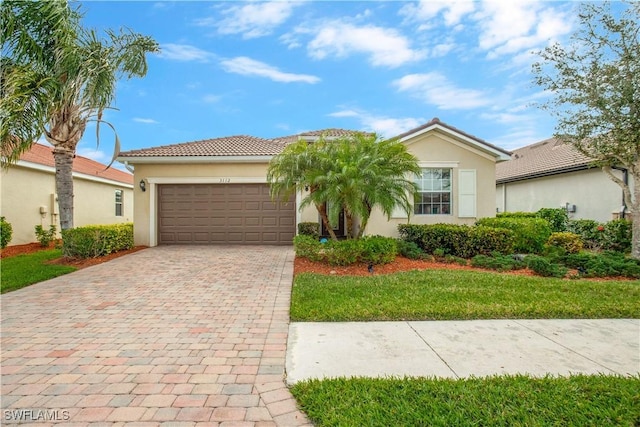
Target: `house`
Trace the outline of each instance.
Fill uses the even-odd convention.
[[[18,162],[0,173],[1,183],[0,187],[1,213],[12,226],[13,234],[9,245],[25,244],[37,241],[34,229],[36,225],[41,225],[47,230],[52,223],[60,230],[55,184],[55,165],[51,146],[35,143],[29,151],[23,154]],[[78,155],[74,158],[73,170],[74,192],[74,226],[128,222],[133,221],[133,175],[113,168],[106,169],[106,165]]]
[[[515,211],[534,212],[542,208],[566,208],[571,219],[589,219],[605,222],[618,217],[624,206],[622,190],[600,168],[593,165],[593,159],[583,155],[572,146],[552,138],[514,150],[511,160],[498,164],[496,168],[496,207],[498,212]],[[621,179],[629,181],[630,177],[625,169],[619,168],[612,171]]]
[[[134,222],[135,244],[152,246],[166,244],[290,244],[299,222],[321,222],[314,207],[299,209],[299,204],[304,195],[299,194],[296,200],[272,202],[266,182],[266,172],[271,158],[281,152],[286,145],[301,139],[312,142],[320,137],[335,138],[354,133],[343,129],[328,129],[273,139],[266,139],[250,136],[233,136],[122,152],[117,160],[134,167],[136,187],[134,194]],[[424,125],[397,136],[420,161],[423,172],[417,181],[420,188],[420,195],[410,218],[399,212],[389,220],[379,211],[372,214],[366,233],[397,236],[397,225],[403,223],[450,223],[473,224],[477,218],[495,215],[494,197],[495,163],[509,159],[510,153],[442,122],[436,118]],[[338,224],[338,233],[344,233],[343,224]]]

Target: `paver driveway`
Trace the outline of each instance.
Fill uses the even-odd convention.
[[[273,247],[152,247],[151,248],[2,296],[2,424],[35,421],[39,424],[106,425],[147,425],[291,426],[308,424],[283,382],[292,274],[293,252],[291,248]]]

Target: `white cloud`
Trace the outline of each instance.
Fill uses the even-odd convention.
[[[340,110],[328,115],[336,118],[351,117],[355,118],[361,123],[361,127],[365,130],[374,132],[386,138],[394,137],[414,128],[424,123],[424,120],[420,118],[394,118],[374,115],[364,112],[353,110]]]
[[[441,14],[447,27],[455,26],[459,24],[464,16],[474,11],[475,7],[475,3],[469,0],[465,1],[460,1],[448,2],[442,1],[422,0],[416,4],[410,3],[404,6],[399,12],[400,16],[405,16],[408,21],[429,21]],[[427,24],[427,27],[431,25]]]
[[[282,72],[277,68],[262,62],[246,57],[237,57],[232,59],[222,61],[221,63],[224,69],[229,72],[243,75],[265,77],[277,82],[291,83],[292,82],[300,82],[314,84],[319,82],[320,78],[316,76],[303,74],[297,74]]]
[[[149,124],[158,124],[159,122],[153,119],[147,118],[140,118],[137,117],[133,118],[133,121],[140,123]]]
[[[214,54],[190,45],[182,44],[176,44],[169,43],[161,45],[161,50],[159,56],[164,59],[180,61],[192,61],[207,62],[216,56]]]
[[[195,21],[197,25],[216,27],[219,34],[242,34],[243,38],[248,39],[260,37],[271,34],[275,28],[285,22],[291,15],[294,8],[301,3],[278,1],[276,2],[252,2],[231,6],[221,12],[226,17],[221,20],[214,18],[206,18]]]
[[[320,60],[330,57],[344,58],[354,54],[364,54],[369,56],[369,62],[374,66],[396,67],[422,59],[426,56],[426,52],[417,50],[411,48],[410,40],[394,29],[370,25],[360,26],[338,20],[331,22],[323,22],[315,26],[308,24],[298,27],[293,33],[285,35],[280,39],[291,48],[301,45],[297,35],[311,35],[312,39],[307,43],[307,50],[310,57]]]
[[[108,164],[111,160],[112,155],[108,155],[103,151],[97,148],[84,147],[78,146],[76,150],[76,154],[93,160],[102,163]]]
[[[425,103],[434,105],[443,110],[466,109],[472,109],[488,105],[491,101],[489,95],[479,90],[462,88],[458,87],[447,79],[447,77],[437,72],[432,72],[421,74],[411,74],[394,81],[393,84],[400,92],[409,92],[413,96],[424,101]]]
[[[220,101],[222,97],[219,95],[211,94],[207,94],[202,97],[202,100],[206,103],[216,103]]]
[[[551,40],[566,34],[572,30],[571,17],[564,11],[550,3],[535,1],[518,1],[508,2],[484,1],[475,18],[478,22],[479,30],[478,44],[481,49],[489,52],[488,57],[492,59],[502,55],[511,55],[546,44]]]

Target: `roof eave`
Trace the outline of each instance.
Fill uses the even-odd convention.
[[[433,130],[437,129],[449,134],[453,134],[467,143],[482,151],[489,153],[498,161],[506,161],[511,159],[511,153],[507,151],[495,148],[479,140],[470,137],[462,133],[453,130],[446,126],[444,126],[439,123],[434,123],[434,124],[405,135],[399,139],[400,142],[404,142],[415,137],[429,132]]]
[[[537,172],[521,175],[503,178],[496,180],[496,184],[502,184],[539,178],[555,175],[580,171],[590,169],[597,167],[590,164],[582,164],[563,168],[544,171]]]

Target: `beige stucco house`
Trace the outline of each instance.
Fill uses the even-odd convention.
[[[498,212],[513,211],[534,212],[542,208],[566,208],[571,219],[589,219],[605,222],[619,217],[624,205],[622,190],[598,167],[593,167],[593,160],[583,155],[571,146],[552,138],[513,151],[511,160],[498,164],[496,168],[496,207]],[[631,176],[622,167],[613,171],[620,179],[631,180]]]
[[[55,185],[55,168],[51,146],[35,143],[30,150],[23,154],[18,162],[0,173],[0,214],[12,225],[13,235],[9,245],[25,244],[37,241],[34,229],[36,225],[41,225],[47,230],[52,223],[60,230]],[[74,192],[74,226],[98,224],[109,224],[133,221],[133,175],[113,168],[105,169],[106,165],[81,156],[75,156],[73,168]]]
[[[288,144],[301,139],[311,143],[319,137],[332,138],[353,134],[352,130],[328,129],[274,139],[266,139],[249,136],[233,136],[122,152],[118,160],[133,168],[136,186],[134,194],[134,220],[135,244],[153,246],[161,244],[290,244],[299,222],[320,222],[316,208],[298,209],[304,194],[299,194],[296,200],[272,202],[265,176],[269,161]],[[433,118],[429,123],[397,136],[419,160],[424,173],[416,180],[421,191],[410,219],[400,212],[389,220],[379,212],[374,212],[367,228],[367,234],[397,236],[397,225],[403,223],[452,223],[473,224],[477,218],[495,215],[495,164],[509,158],[510,153]]]

